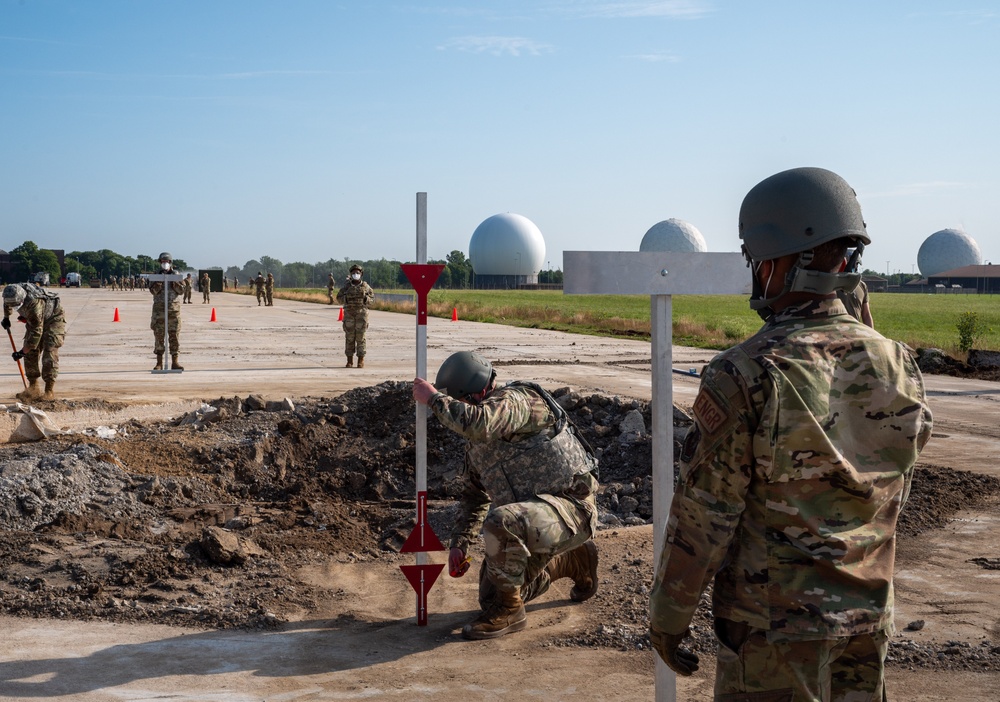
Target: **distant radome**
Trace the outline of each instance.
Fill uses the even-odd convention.
[[[976,241],[966,233],[958,229],[946,228],[932,234],[921,245],[918,252],[918,267],[923,277],[933,276],[954,269],[972,265],[980,265],[982,261],[981,251]]]
[[[654,224],[645,234],[640,244],[640,251],[663,252],[707,252],[707,247],[704,238],[698,229],[690,223],[680,219],[671,218]]]

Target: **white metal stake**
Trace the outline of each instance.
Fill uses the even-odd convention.
[[[651,298],[652,441],[654,568],[658,568],[664,540],[666,522],[673,494],[672,318],[672,294],[749,294],[751,285],[743,256],[737,253],[601,252],[565,251],[564,256],[564,294],[649,294]],[[676,676],[655,653],[655,702],[676,702]]]
[[[427,490],[427,407],[418,401],[416,405],[415,426],[415,477],[417,495]],[[416,264],[427,264],[427,192],[417,192],[416,197]],[[416,377],[426,378],[427,368],[427,330],[426,323],[421,323],[419,313],[416,317]],[[428,563],[427,552],[417,552],[416,561],[419,566]]]

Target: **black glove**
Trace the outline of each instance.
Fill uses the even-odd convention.
[[[11,323],[8,316],[4,316],[0,322],[0,326],[5,330],[9,330],[11,327]]]
[[[25,357],[25,353],[21,351],[15,351],[12,353],[12,357],[14,361],[18,361]]]
[[[698,669],[699,656],[684,648],[680,648],[680,644],[690,633],[686,630],[683,634],[673,635],[658,631],[651,627],[649,636],[652,646],[669,668],[679,675],[689,676]]]

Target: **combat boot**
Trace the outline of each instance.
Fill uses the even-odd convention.
[[[360,368],[364,368],[364,359],[363,355],[358,357],[357,367]]]
[[[598,551],[595,543],[591,540],[568,552],[560,554],[552,559],[546,567],[549,576],[552,581],[565,577],[572,578],[574,585],[570,593],[570,600],[577,602],[582,602],[592,597],[598,589]]]
[[[464,638],[474,640],[490,639],[523,630],[526,626],[526,615],[523,602],[519,592],[510,593],[499,592],[496,599],[477,619],[463,627],[462,634]]]
[[[539,575],[529,582],[525,582],[520,589],[521,600],[526,604],[549,590],[551,579],[546,567]],[[493,603],[497,596],[496,586],[488,579],[486,564],[484,560],[480,571],[479,592],[479,602],[481,609],[485,610]]]
[[[163,353],[156,353],[156,364],[152,370],[157,371],[163,370]]]
[[[54,389],[55,380],[47,380],[45,383],[45,387],[44,392],[41,399],[48,401],[55,400]]]
[[[38,399],[42,393],[39,387],[37,378],[32,378],[29,382],[28,388],[19,393],[17,393],[15,397],[22,402],[29,402],[32,400]]]
[[[183,371],[184,369],[179,363],[179,355],[176,354],[171,356],[171,370],[176,370]]]
[[[345,367],[349,368],[353,367],[353,355],[347,355],[347,360],[346,365]]]

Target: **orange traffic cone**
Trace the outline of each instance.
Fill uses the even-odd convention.
[[[339,313],[338,321],[343,321],[344,315],[343,311],[343,307],[341,307]]]
[[[117,306],[114,311],[114,313],[113,322],[120,322],[119,308],[118,310]]]
[[[217,319],[216,310],[213,306],[211,313],[211,315],[210,322],[217,322]]]
[[[451,316],[451,321],[458,321],[457,308],[453,308],[452,317]]]

